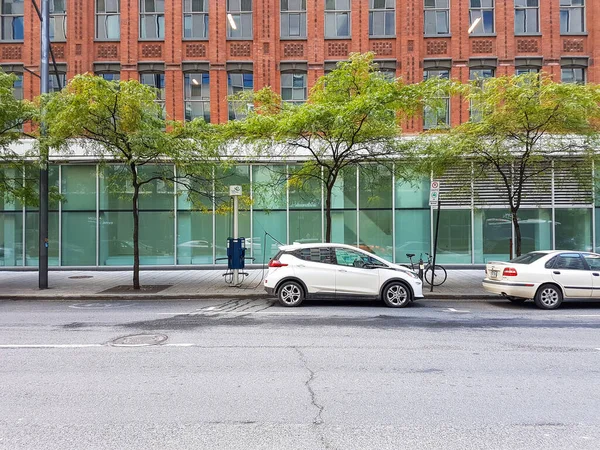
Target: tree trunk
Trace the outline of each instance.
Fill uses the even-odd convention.
[[[511,210],[512,222],[514,227],[515,235],[515,253],[516,257],[521,256],[521,233],[520,226],[518,220],[518,209],[513,209]]]
[[[139,191],[140,187],[137,182],[137,180],[134,180],[133,187],[134,187],[133,202],[133,241],[134,253],[133,276],[133,287],[136,291],[140,289],[139,271],[140,264],[139,253],[139,214],[138,205]]]
[[[331,185],[326,185],[325,212],[326,227],[325,238],[325,243],[330,243],[331,241],[332,225],[331,210],[332,194],[333,184]]]

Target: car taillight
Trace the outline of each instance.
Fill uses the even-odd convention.
[[[510,268],[505,268],[503,271],[503,276],[517,276],[517,272],[515,268],[512,268],[508,267]]]
[[[289,265],[285,263],[283,263],[279,262],[281,261],[275,260],[271,260],[268,265],[268,267],[284,267]]]

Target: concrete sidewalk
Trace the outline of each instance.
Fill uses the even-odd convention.
[[[49,290],[38,290],[38,272],[26,272],[0,271],[0,300],[37,299],[57,300],[64,299],[99,300],[168,299],[228,298],[235,297],[245,298],[254,297],[267,297],[262,281],[268,270],[247,270],[248,275],[239,287],[234,287],[225,282],[224,271],[218,270],[167,270],[161,271],[149,270],[140,272],[142,290],[136,292],[131,289],[132,271],[49,271]],[[434,287],[434,293],[429,291],[430,285],[424,284],[424,294],[426,298],[439,299],[471,299],[498,298],[483,291],[481,282],[484,277],[484,270],[448,270],[448,278],[442,286]]]

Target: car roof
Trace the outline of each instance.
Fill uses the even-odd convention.
[[[292,244],[280,246],[279,249],[283,251],[290,251],[307,248],[331,247],[344,248],[353,249],[357,249],[359,247],[346,244],[336,243],[309,243],[305,244],[297,243]]]

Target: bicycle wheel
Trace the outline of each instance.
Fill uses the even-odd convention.
[[[426,282],[431,285],[438,286],[444,283],[447,277],[447,273],[445,269],[441,266],[436,264],[435,267],[435,271],[432,271],[432,266],[428,266],[424,273],[424,277]],[[432,276],[433,278],[433,284],[432,281]]]

